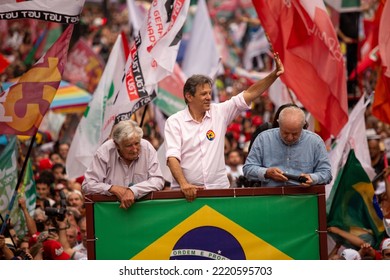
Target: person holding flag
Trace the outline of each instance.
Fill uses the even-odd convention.
[[[173,176],[171,189],[181,189],[187,201],[192,201],[196,198],[197,190],[204,188],[208,189],[229,188],[230,184],[226,172],[224,156],[224,147],[225,135],[227,127],[240,113],[250,109],[250,104],[264,92],[284,71],[284,67],[276,52],[275,55],[276,68],[269,75],[253,84],[246,90],[226,101],[218,104],[212,104],[212,81],[209,77],[201,75],[193,75],[186,81],[183,91],[185,101],[187,105],[186,108],[174,114],[167,119],[165,127],[165,139],[167,164]]]

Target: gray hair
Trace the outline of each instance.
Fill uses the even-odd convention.
[[[293,116],[297,117],[301,117],[301,123],[303,128],[306,123],[306,117],[304,112],[301,108],[293,106],[292,106],[284,108],[281,112],[280,112],[278,120],[279,124],[283,123],[287,119],[292,117]]]
[[[117,124],[114,127],[112,133],[112,137],[115,143],[120,143],[123,139],[127,139],[135,137],[143,138],[143,131],[134,120],[125,120],[125,121],[121,121]]]
[[[40,208],[37,208],[34,210],[33,219],[37,219],[39,215],[43,215],[42,216],[44,219],[46,221],[48,217],[47,216],[44,210]]]
[[[192,75],[190,78],[189,77],[185,83],[183,90],[183,93],[186,104],[187,104],[186,94],[189,93],[193,96],[195,95],[198,84],[199,85],[209,84],[211,88],[213,83],[212,79],[204,75],[198,75],[200,74],[196,75]]]

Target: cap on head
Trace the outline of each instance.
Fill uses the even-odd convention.
[[[382,252],[387,249],[390,249],[390,238],[386,238],[382,243],[381,250]]]
[[[44,254],[48,260],[66,260],[70,259],[70,256],[66,253],[65,253],[61,243],[55,240],[47,240],[43,242],[43,246]]]
[[[349,249],[344,249],[341,254],[342,257],[346,260],[361,260],[361,257],[358,251],[354,250],[355,249],[347,248]]]

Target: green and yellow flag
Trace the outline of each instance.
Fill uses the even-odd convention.
[[[318,200],[316,195],[310,195],[257,196],[197,198],[192,204],[183,199],[158,199],[138,202],[126,211],[118,207],[118,203],[110,202],[95,202],[94,207],[95,237],[95,253],[96,259],[112,260],[116,259],[159,260],[180,259],[191,260],[223,260],[228,259],[243,260],[248,259],[257,260],[296,259],[307,260],[320,258],[318,210]]]
[[[332,189],[332,192],[327,202],[330,209],[327,216],[327,220],[328,226],[336,226],[346,231],[358,236],[373,246],[377,248],[384,234],[384,227],[382,221],[377,214],[373,204],[373,200],[375,195],[372,183],[359,161],[355,155],[354,150],[350,150],[347,161],[342,170],[340,170],[338,177]],[[352,245],[334,236],[340,242],[349,247]]]

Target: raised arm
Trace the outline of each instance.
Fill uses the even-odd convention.
[[[279,57],[278,53],[275,53],[274,56],[276,64],[276,67],[274,71],[273,71],[268,75],[264,78],[258,81],[249,87],[243,94],[245,101],[248,105],[257,98],[266,90],[267,90],[278,77],[284,73],[284,67]]]
[[[28,231],[28,232],[32,237],[32,235],[37,233],[37,227],[34,220],[29,213],[26,205],[26,201],[24,197],[22,197],[18,199],[19,206],[21,209],[25,218],[26,224]]]

